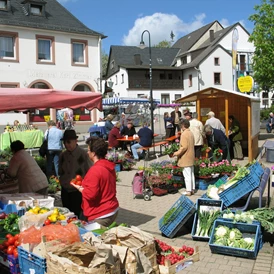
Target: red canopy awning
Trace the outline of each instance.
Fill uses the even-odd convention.
[[[88,92],[64,91],[52,89],[13,88],[0,88],[0,112],[14,111],[15,110],[20,111],[24,111],[30,109],[40,109],[51,108],[60,109],[68,107],[74,109],[83,107],[89,110],[96,108],[102,112],[102,96],[100,93],[92,92]]]

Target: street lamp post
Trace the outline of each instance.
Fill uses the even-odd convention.
[[[150,101],[151,109],[150,107],[151,121],[151,129],[154,134],[154,123],[153,106],[153,100],[152,83],[152,64],[151,47],[151,43],[150,32],[148,30],[144,30],[142,33],[141,37],[140,48],[145,48],[145,44],[143,38],[144,33],[148,33],[149,41],[149,69],[150,87]]]

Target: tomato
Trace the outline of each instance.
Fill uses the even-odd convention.
[[[16,258],[18,258],[18,251],[16,247],[13,251],[13,256]]]
[[[76,183],[76,179],[72,179],[70,182],[70,184],[75,184]]]
[[[14,239],[17,240],[19,239],[19,234],[15,234],[17,235],[14,235]]]
[[[9,245],[14,245],[15,240],[13,236],[10,237],[10,239],[9,237],[7,241]]]
[[[4,245],[0,244],[0,250],[4,250],[5,246],[4,248]]]
[[[78,179],[75,183],[76,185],[81,186],[82,185],[82,181],[78,181]]]
[[[13,236],[11,234],[7,234],[6,237],[8,239]]]
[[[46,226],[51,224],[51,221],[48,219],[47,218],[44,222],[44,226],[45,224]]]
[[[8,241],[5,241],[2,243],[5,248],[7,248],[9,246]]]
[[[20,245],[20,242],[17,240],[15,240],[14,245],[16,247]]]
[[[14,247],[13,245],[12,245],[8,247],[7,250],[7,254],[9,255],[13,255]]]
[[[82,175],[76,175],[75,179],[78,181],[82,181],[83,180],[81,176]]]

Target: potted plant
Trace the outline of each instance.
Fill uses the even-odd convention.
[[[179,139],[176,139],[175,142],[174,142],[170,144],[165,147],[165,152],[164,150],[163,154],[171,156],[175,153],[174,152],[178,151],[180,146],[180,142]]]

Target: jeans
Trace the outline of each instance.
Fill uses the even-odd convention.
[[[131,149],[132,153],[135,160],[138,160],[139,158],[137,151],[137,149],[143,147],[138,143],[137,143],[133,145],[132,144]]]
[[[271,132],[273,128],[274,127],[269,125],[271,124],[267,123],[266,125],[266,129],[267,133],[271,133]]]
[[[58,176],[59,159],[61,152],[60,150],[49,150],[46,156],[47,160],[47,168],[46,173],[47,171],[47,177],[49,178],[52,174],[52,162],[54,163],[54,167],[56,176]]]

